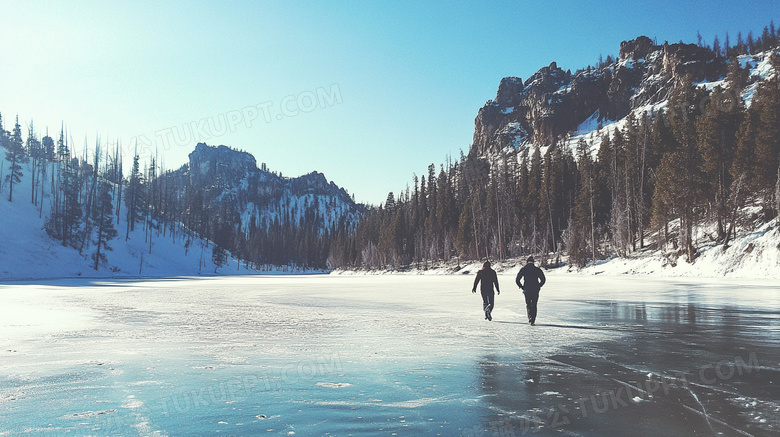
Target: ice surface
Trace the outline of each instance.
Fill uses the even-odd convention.
[[[780,431],[780,345],[780,285],[764,281],[696,280],[564,275],[551,271],[541,297],[537,327],[524,324],[524,301],[510,274],[499,275],[503,291],[497,298],[493,322],[484,321],[479,294],[471,294],[472,275],[422,276],[377,276],[235,277],[133,281],[60,280],[55,282],[0,284],[0,436],[33,435],[103,436],[246,435],[518,435],[620,435],[629,428],[633,435],[657,435],[660,421],[668,435],[772,435]]]

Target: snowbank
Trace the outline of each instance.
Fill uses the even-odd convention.
[[[615,257],[578,271],[584,274],[606,274],[615,275],[632,274],[683,277],[720,277],[780,279],[780,230],[777,219],[769,223],[763,224],[753,231],[742,233],[726,247],[721,244],[709,243],[698,246],[699,253],[693,264],[685,261],[684,256],[676,257],[656,252],[624,258]]]

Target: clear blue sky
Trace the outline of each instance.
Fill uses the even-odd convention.
[[[156,147],[168,170],[184,164],[198,139],[246,150],[273,169],[291,177],[316,170],[356,195],[357,200],[377,204],[383,201],[388,191],[400,192],[411,181],[413,173],[424,174],[429,163],[442,164],[449,153],[455,158],[470,147],[477,110],[494,95],[502,76],[520,76],[524,79],[552,61],[573,70],[595,63],[600,55],[617,54],[620,42],[643,34],[659,40],[695,42],[698,30],[709,44],[717,33],[722,42],[728,30],[734,42],[738,31],[760,33],[772,18],[780,26],[780,1],[522,1],[211,1],[96,1],[25,2],[0,0],[0,110],[7,130],[18,113],[23,127],[32,119],[39,134],[47,127],[54,138],[64,121],[78,150],[93,146],[98,135],[104,144],[119,142],[127,154],[138,139],[141,155]]]

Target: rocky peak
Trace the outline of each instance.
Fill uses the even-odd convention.
[[[633,40],[621,42],[620,47],[619,58],[622,60],[638,60],[646,58],[651,52],[658,50],[661,46],[656,46],[650,38],[646,36],[641,36]]]
[[[273,172],[257,169],[255,158],[251,154],[224,146],[213,147],[200,142],[189,156],[189,179],[195,189],[205,189],[209,194],[205,199],[210,200],[220,197],[220,193],[237,192],[239,198],[252,202],[256,205],[267,205],[272,201],[278,201],[285,196],[295,198],[306,196],[336,199],[350,210],[362,212],[362,206],[356,204],[345,190],[327,179],[324,174],[316,171],[297,177],[283,177]]]
[[[540,69],[524,82],[518,77],[509,77],[502,79],[495,99],[487,102],[477,115],[472,154],[483,154],[509,147],[517,148],[526,141],[547,141],[556,134],[554,126],[550,124],[550,115],[554,114],[556,108],[562,104],[566,86],[571,80],[571,74],[558,67],[555,61]]]
[[[561,83],[567,79],[567,73],[558,67],[556,62],[552,62],[549,66],[540,69],[525,82],[526,87],[532,86],[542,91],[547,92],[555,91],[560,87]]]
[[[523,90],[524,86],[522,79],[518,77],[504,77],[500,82],[495,100],[496,103],[503,106],[509,106],[513,98]]]
[[[332,181],[328,181],[325,175],[316,171],[310,173],[296,178],[290,179],[286,183],[292,194],[300,196],[311,194],[322,196],[331,196],[339,199],[344,203],[357,207],[352,200],[350,195],[342,188],[338,186]]]
[[[696,82],[707,80],[711,81],[716,80],[725,73],[726,65],[724,60],[716,58],[713,52],[709,49],[692,44],[677,43],[675,44],[664,44],[662,62],[664,72],[672,76],[676,79],[680,79],[686,75],[690,75],[693,81]]]
[[[329,184],[324,174],[314,171],[307,174],[291,180],[291,186],[295,192],[312,192],[316,191],[321,192],[326,192],[329,188]]]
[[[190,178],[194,185],[207,185],[216,181],[225,182],[235,182],[241,179],[248,173],[257,171],[256,160],[251,154],[222,145],[215,147],[202,143],[198,143],[194,151],[189,154]]]

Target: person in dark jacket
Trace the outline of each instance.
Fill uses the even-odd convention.
[[[481,281],[481,293],[483,300],[483,309],[487,320],[492,321],[491,313],[494,306],[494,293],[493,286],[495,283],[495,290],[500,295],[499,285],[496,272],[490,267],[491,263],[487,260],[483,265],[482,269],[478,271],[473,285],[472,292],[476,293],[477,284]]]
[[[527,264],[521,268],[516,278],[516,283],[520,289],[522,289],[526,299],[528,320],[531,325],[535,324],[539,294],[541,287],[545,284],[546,280],[544,273],[541,269],[534,265],[534,260],[531,255],[527,260]]]

